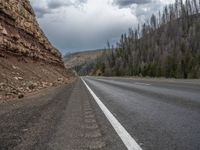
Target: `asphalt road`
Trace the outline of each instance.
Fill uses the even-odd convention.
[[[90,87],[106,106],[115,116],[142,148],[148,150],[200,150],[200,84],[199,80],[176,80],[158,79],[160,80],[152,79],[134,79],[112,78],[96,78],[88,77],[84,79]]]
[[[92,150],[126,150],[127,148],[118,134],[108,120],[82,81],[79,78],[75,83],[52,89],[43,91],[42,94],[38,94],[19,100],[11,101],[0,104],[0,150]],[[106,78],[83,77],[84,80],[96,95],[132,137],[143,150],[200,150],[200,80],[171,80],[161,79],[157,80],[143,79]]]

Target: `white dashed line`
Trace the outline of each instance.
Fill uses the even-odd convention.
[[[126,130],[120,123],[107,108],[96,95],[87,84],[82,78],[81,78],[83,82],[95,100],[107,118],[119,136],[127,148],[129,150],[142,150],[142,149],[131,136]]]
[[[141,85],[150,86],[152,84],[148,84],[139,82],[135,82],[136,85]]]

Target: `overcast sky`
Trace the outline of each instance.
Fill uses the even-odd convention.
[[[133,28],[137,26],[137,24],[149,18],[152,13],[157,13],[161,9],[167,4],[174,2],[174,0],[30,0],[33,7],[35,11],[40,25],[43,30],[47,36],[54,46],[60,50],[63,54],[69,52],[102,48],[104,48],[108,39],[111,42],[117,41],[122,33],[124,33],[131,27]]]

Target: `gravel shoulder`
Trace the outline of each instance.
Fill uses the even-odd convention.
[[[60,150],[86,150],[91,149],[108,150],[125,149],[123,144],[97,105],[80,79],[79,78],[76,82],[47,90],[44,90],[41,94],[32,95],[26,98],[0,104],[0,150],[25,150],[29,149],[36,150],[49,150],[53,149]]]

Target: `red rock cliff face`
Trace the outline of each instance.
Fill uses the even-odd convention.
[[[54,63],[56,64],[63,65],[63,63],[61,59],[61,55],[58,50],[53,47],[38,25],[34,12],[28,0],[0,0],[0,52],[2,56],[4,52],[9,53],[13,55],[20,55],[32,58],[33,59],[38,59],[43,60],[50,63]]]

